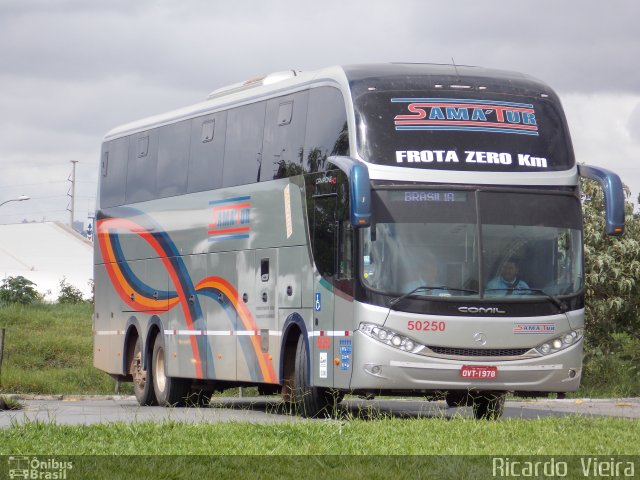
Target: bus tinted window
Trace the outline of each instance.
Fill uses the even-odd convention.
[[[231,109],[228,114],[223,175],[223,187],[252,183],[259,181],[260,172],[266,101]]]
[[[159,139],[157,169],[157,197],[166,197],[186,193],[189,150],[190,121],[183,121],[178,123],[161,127],[159,130]]]
[[[308,90],[294,94],[272,99],[267,102],[261,173],[261,181],[287,177],[303,173],[303,149],[307,116]]]
[[[129,153],[128,157],[126,189],[125,197],[126,203],[132,203],[150,200],[156,198],[156,173],[158,146],[158,129],[132,135],[129,144]],[[146,150],[143,148],[146,143],[147,147]]]
[[[349,295],[353,295],[353,232],[349,220],[349,183],[345,174],[338,170],[331,170],[326,173],[322,173],[306,176],[307,194],[307,201],[313,257],[317,269],[323,277],[337,288]]]
[[[331,87],[321,87],[310,90],[309,101],[306,132],[304,146],[304,168],[306,172],[325,171],[327,157],[333,155],[349,155],[349,148],[346,111],[344,101],[341,93],[338,89]]]
[[[190,153],[188,179],[188,192],[195,192],[222,187],[222,178],[225,143],[227,111],[192,119]]]
[[[129,137],[124,137],[103,144],[103,155],[102,176],[100,186],[100,204],[102,208],[123,204],[125,200],[125,194],[126,176],[129,145]]]
[[[429,91],[388,91],[361,94],[355,101],[359,153],[367,162],[413,168],[452,170],[516,172],[566,170],[575,166],[565,121],[559,106],[549,99],[492,93],[472,92],[438,92],[439,96]]]

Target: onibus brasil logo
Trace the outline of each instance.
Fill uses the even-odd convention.
[[[68,471],[72,470],[73,466],[73,462],[67,461],[60,461],[53,458],[42,459],[37,457],[21,456],[8,456],[9,478],[12,479],[64,480],[68,478]]]

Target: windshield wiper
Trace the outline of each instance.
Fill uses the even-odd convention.
[[[548,293],[541,289],[516,287],[518,288],[497,288],[485,289],[485,292],[490,291],[512,291],[510,292],[521,291],[539,293],[560,309],[561,312],[566,312],[568,308],[566,304],[562,300],[555,296]]]
[[[417,287],[410,291],[394,299],[389,302],[389,308],[393,307],[398,303],[419,291],[428,290],[447,290],[452,291],[463,292],[473,294],[477,294],[480,292],[473,290],[465,289],[450,287],[444,285],[438,286],[431,286],[425,285]]]

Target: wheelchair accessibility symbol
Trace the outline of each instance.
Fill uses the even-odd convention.
[[[316,293],[315,296],[315,310],[316,312],[321,311],[321,295],[320,293]]]

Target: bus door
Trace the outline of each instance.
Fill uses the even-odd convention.
[[[317,194],[312,197],[313,206],[311,210],[312,216],[310,220],[312,227],[311,231],[314,260],[317,272],[314,281],[314,288],[312,334],[309,345],[312,356],[310,380],[314,386],[322,386],[333,387],[334,357],[333,353],[334,347],[334,295],[332,282],[336,272],[337,225],[336,220],[337,195],[331,192],[326,194]]]

